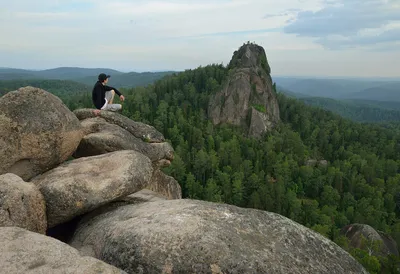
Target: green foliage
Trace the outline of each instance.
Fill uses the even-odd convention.
[[[84,84],[71,81],[67,80],[38,80],[32,79],[34,80],[10,80],[0,81],[0,95],[4,95],[6,93],[10,91],[16,90],[20,87],[31,86],[43,89],[52,93],[58,96],[69,95],[76,95],[80,93],[85,92],[91,91],[91,87]]]
[[[59,97],[69,108],[73,110],[79,108],[88,107],[92,107],[91,93],[92,87],[79,83],[67,80],[41,80],[34,79],[30,80],[12,80],[0,81],[0,97],[11,91],[19,89],[20,87],[31,86],[43,89]]]
[[[365,100],[370,102],[375,101],[384,101],[385,105],[388,102],[400,102],[400,79],[394,80],[372,79],[374,78],[364,79],[323,79],[280,77],[275,75],[274,79],[280,87],[293,92],[297,95],[311,97],[324,97],[336,99],[348,99],[356,101],[361,101]]]
[[[390,109],[386,109],[383,107],[383,103],[373,103],[368,104],[364,102],[350,101],[341,101],[327,98],[315,97],[308,97],[306,98],[301,98],[302,101],[309,105],[321,107],[322,108],[331,111],[340,115],[343,117],[351,119],[355,121],[364,122],[381,122],[396,121],[400,121],[400,111],[398,110],[400,108],[400,103],[397,103],[398,107],[397,110]]]
[[[335,242],[355,258],[358,262],[362,264],[369,273],[400,273],[400,258],[393,255],[386,255],[381,252],[382,242],[380,241],[376,241],[368,240],[361,234],[361,241],[360,247],[352,247],[349,242],[348,238],[344,236],[339,236],[335,238]]]
[[[264,113],[266,113],[266,107],[263,105],[253,104],[252,107],[253,107],[258,111]]]
[[[214,126],[207,115],[210,96],[220,89],[229,73],[229,69],[219,65],[211,65],[169,76],[147,87],[140,87],[124,90],[126,97],[123,114],[130,118],[155,126],[173,145],[176,157],[171,166],[163,170],[177,179],[182,187],[183,197],[225,203],[279,213],[316,231],[337,242],[345,249],[349,246],[339,235],[339,231],[343,226],[357,222],[367,224],[391,235],[400,243],[399,201],[400,185],[400,128],[397,124],[369,125],[356,123],[316,107],[307,106],[302,102],[277,93],[282,122],[275,130],[269,133],[261,141],[246,137],[238,128],[228,125]],[[372,272],[378,273],[395,264],[393,259],[385,261],[363,251],[353,250],[352,254]],[[328,160],[328,165],[307,166],[308,159]],[[78,95],[75,100],[81,100]]]
[[[380,273],[381,266],[379,261],[377,257],[371,255],[366,251],[361,249],[355,248],[351,250],[350,254],[358,260],[366,269],[369,273],[374,274]]]
[[[361,234],[361,241],[360,248],[354,248],[349,246],[347,239],[346,240],[340,239],[343,241],[347,241],[345,245],[345,249],[364,266],[369,273],[380,273],[382,267],[381,263],[385,260],[380,253],[382,243],[380,241],[376,241],[368,240]]]
[[[270,68],[269,66],[265,55],[261,55],[260,60],[260,64],[264,71],[268,74],[270,74],[271,70],[270,72]]]
[[[239,99],[240,101],[239,94],[238,93],[234,93],[233,95],[233,99],[235,104],[239,104]]]
[[[148,72],[138,73],[134,72],[126,73],[112,74],[112,77],[110,79],[110,85],[120,88],[126,87],[130,87],[145,86],[151,84],[155,81],[161,79],[166,76],[175,73],[171,71],[166,71],[164,72]],[[78,78],[74,79],[75,81],[89,85],[93,85],[97,80],[97,75],[93,76],[89,76],[84,78]]]
[[[256,88],[256,84],[255,83],[251,83],[251,90],[253,94],[254,97],[254,94],[258,93],[257,92]]]

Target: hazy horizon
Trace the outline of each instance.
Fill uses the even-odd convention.
[[[310,77],[350,77],[362,78],[371,77],[400,78],[400,64],[393,60],[400,60],[400,2],[393,0],[286,0],[279,2],[268,0],[240,0],[228,1],[194,0],[189,2],[181,0],[169,1],[118,0],[111,2],[103,0],[59,1],[41,0],[35,1],[17,0],[3,4],[0,13],[1,28],[0,35],[7,38],[0,41],[0,67],[7,67],[40,70],[59,67],[111,68],[121,71],[181,71],[215,63],[228,64],[235,50],[248,41],[254,42],[264,48],[274,76],[284,75]]]
[[[359,76],[350,76],[346,75],[338,76],[331,76],[327,75],[327,76],[321,75],[323,76],[313,75],[293,75],[277,74],[271,73],[272,77],[299,79],[342,79],[351,80],[374,81],[396,81],[396,82],[400,81],[400,77],[387,77],[381,76],[383,77],[375,76],[377,77],[363,76],[365,77]],[[11,69],[33,71],[42,71],[63,68],[91,69],[97,69],[114,70],[123,73],[144,73],[151,72],[149,73],[164,72],[170,71],[173,72],[183,72],[184,70],[180,70],[181,71],[168,69],[160,70],[140,70],[134,71],[130,70],[126,71],[114,68],[88,67],[52,67],[41,69],[29,69],[21,67],[0,67],[0,69]],[[196,67],[192,67],[194,68],[189,68],[185,69],[185,70],[189,69],[196,69]]]

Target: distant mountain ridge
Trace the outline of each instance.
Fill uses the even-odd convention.
[[[386,108],[372,104],[376,101],[371,101],[371,103],[367,105],[366,101],[360,103],[356,101],[344,100],[337,100],[329,98],[315,97],[310,97],[306,98],[301,98],[299,99],[309,105],[320,107],[338,114],[343,117],[359,122],[396,122],[400,121],[400,101],[398,104],[398,109],[396,110]],[[391,102],[384,102],[388,104]]]
[[[289,91],[279,86],[277,86],[278,91],[290,97],[295,98],[309,105],[321,108],[330,111],[348,119],[359,122],[400,122],[400,102],[394,101],[365,100],[359,99],[336,99],[316,96],[314,97]]]
[[[124,74],[121,72],[116,70],[103,68],[90,68],[68,67],[61,67],[57,68],[42,70],[34,71],[36,70],[30,70],[7,68],[0,68],[0,79],[5,80],[10,80],[21,79],[19,78],[12,78],[17,75],[24,75],[25,79],[30,78],[50,79],[63,80],[72,80],[75,78],[80,78],[97,75],[103,72],[109,74]]]
[[[110,84],[118,88],[142,86],[150,84],[159,79],[169,74],[175,73],[175,71],[151,72],[144,72],[140,73],[136,72],[131,72],[125,73],[117,70],[104,68],[91,68],[69,67],[60,67],[56,68],[36,71],[34,70],[29,70],[9,68],[0,68],[0,80],[56,80],[70,80],[88,85],[93,85],[97,80],[97,76],[101,73],[105,73],[111,75]]]
[[[387,101],[395,101],[400,102],[400,81],[390,80],[368,80],[346,79],[316,79],[281,77],[274,77],[273,80],[283,89],[292,92],[294,94],[300,94],[302,98],[304,95],[312,97],[323,97],[335,99],[355,99],[364,100]]]
[[[362,91],[351,94],[345,98],[354,99],[374,100],[381,101],[393,101],[400,102],[400,82],[398,88],[386,88],[385,86],[375,87],[369,88]]]

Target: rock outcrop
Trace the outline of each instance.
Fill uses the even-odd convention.
[[[142,123],[133,121],[118,113],[105,111],[101,112],[99,116],[95,116],[92,109],[79,109],[74,112],[81,121],[82,128],[84,129],[84,135],[74,155],[77,158],[104,154],[117,151],[130,150],[136,151],[148,157],[152,161],[154,172],[152,178],[147,188],[158,192],[164,195],[170,199],[178,199],[182,198],[181,185],[172,177],[168,176],[161,171],[160,168],[169,166],[174,158],[174,150],[170,144],[166,142],[164,136],[153,127]]]
[[[100,117],[104,119],[108,122],[119,126],[123,128],[129,132],[136,137],[150,143],[160,143],[165,141],[164,136],[152,126],[138,122],[132,120],[120,114],[114,112],[108,111],[103,111],[97,116],[94,114],[93,109],[79,109],[74,111],[74,113],[79,120],[83,120],[91,118]]]
[[[68,221],[75,217],[83,214],[114,200],[141,190],[149,185],[153,172],[153,168],[149,158],[137,152],[125,150],[101,155],[77,159],[63,164],[56,168],[32,179],[32,183],[38,186],[45,198],[47,212],[48,226],[51,227]]]
[[[347,226],[346,226],[341,230],[341,234],[346,236],[349,240],[349,244],[354,248],[358,248],[368,250],[368,249],[375,255],[381,256],[385,256],[392,255],[399,256],[397,244],[395,240],[384,232],[378,231],[372,227],[368,225],[364,224],[352,224]],[[378,244],[378,248],[376,251],[374,247],[376,242]],[[367,242],[365,244],[362,240],[364,237]]]
[[[47,227],[46,211],[44,197],[34,184],[25,182],[15,174],[8,173],[0,176],[0,227],[20,227],[35,232],[45,234]]]
[[[156,169],[153,174],[153,176],[150,183],[146,188],[149,190],[155,191],[155,192],[159,193],[165,197],[169,199],[181,199],[182,197],[182,193],[181,188],[178,182],[173,177],[169,176],[168,176],[160,170]]]
[[[324,167],[328,166],[328,161],[323,159],[322,160],[310,159],[305,162],[306,167],[307,166],[316,167],[316,166],[320,166]]]
[[[24,87],[6,94],[0,98],[0,174],[13,173],[21,177],[23,180],[27,181],[33,177],[54,167],[68,159],[76,149],[80,142],[83,135],[82,129],[78,119],[63,103],[59,98],[41,89],[30,87]]]
[[[116,119],[116,117],[123,116],[117,113],[108,114],[102,114],[115,117],[109,122],[105,119],[100,117],[92,118],[88,118],[81,121],[81,124],[84,129],[85,135],[81,141],[74,155],[75,158],[98,155],[121,150],[135,150],[149,157],[154,163],[164,159],[172,162],[174,151],[171,145],[167,142],[155,142],[155,140],[161,140],[163,138],[151,139],[153,142],[144,141],[143,138],[139,138],[126,129],[129,123],[120,122],[118,126],[111,121],[122,121],[122,119]],[[136,135],[153,136],[159,136],[154,129],[147,127],[143,127],[140,134],[134,131]],[[76,111],[76,112],[80,118],[83,110]]]
[[[222,90],[210,99],[209,106],[209,116],[215,125],[226,123],[246,128],[249,136],[260,137],[265,132],[270,130],[279,122],[280,118],[279,107],[270,74],[270,68],[268,64],[265,52],[263,48],[254,44],[246,44],[234,53],[233,57],[229,64],[230,74]]]
[[[127,204],[136,204],[140,203],[147,202],[161,201],[168,200],[165,196],[157,192],[152,191],[147,189],[142,190],[118,200],[116,202]],[[109,209],[110,207],[109,206],[105,207],[105,208]]]
[[[70,244],[83,254],[93,256],[130,273],[334,273],[367,273],[359,263],[341,248],[319,234],[280,215],[263,211],[201,201],[178,199],[180,200],[162,200],[102,208],[89,214],[82,219]]]
[[[166,142],[164,136],[153,127],[142,123],[133,121],[118,113],[105,111],[101,112],[99,116],[95,116],[92,109],[79,109],[74,112],[81,121],[82,128],[84,129],[84,135],[74,155],[77,158],[104,154],[117,151],[130,150],[136,151],[148,157],[152,161],[154,172],[147,188],[161,193],[170,199],[178,199],[182,198],[181,185],[172,177],[168,176],[161,171],[160,168],[169,166],[174,158],[174,150],[170,144]]]
[[[91,257],[82,257],[77,250],[64,243],[50,237],[15,227],[0,227],[0,257],[1,273],[13,274],[30,273],[47,273],[51,274],[55,273],[72,274],[127,274],[124,271]]]

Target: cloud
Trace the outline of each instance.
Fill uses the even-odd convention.
[[[284,28],[285,33],[294,34],[301,36],[317,38],[317,42],[328,48],[337,49],[346,47],[363,46],[369,46],[374,47],[377,43],[392,42],[400,41],[400,27],[395,23],[400,21],[400,6],[396,0],[343,0],[339,1],[327,1],[325,7],[317,11],[305,11],[299,12],[295,20],[290,21]]]
[[[208,33],[192,36],[188,36],[174,37],[171,39],[196,39],[208,37],[218,37],[227,36],[231,37],[236,36],[243,36],[257,34],[280,32],[283,28],[270,28],[268,29],[254,29],[239,31],[219,32]]]
[[[126,14],[132,15],[153,14],[161,15],[174,14],[190,13],[195,12],[208,11],[218,9],[226,9],[234,7],[244,6],[247,3],[243,1],[221,1],[217,2],[213,1],[192,1],[192,3],[188,2],[178,1],[174,2],[162,1],[151,1],[138,3],[137,1],[127,2],[110,2],[105,3],[100,6],[109,12],[107,13],[113,14],[117,14],[121,15]]]
[[[7,24],[9,28],[0,28],[0,36],[9,38],[7,43],[21,44],[27,38],[37,37],[28,44],[24,43],[26,47],[41,45],[45,48],[52,44],[58,44],[62,41],[65,46],[79,45],[83,47],[90,46],[95,47],[99,46],[99,40],[105,43],[119,43],[136,45],[163,41],[167,39],[192,37],[223,36],[241,35],[246,42],[247,36],[260,31],[281,28],[285,22],[285,18],[278,18],[262,19],[264,12],[264,7],[271,6],[270,11],[276,13],[283,13],[287,7],[283,5],[272,5],[273,0],[243,0],[223,1],[199,0],[185,1],[181,0],[169,1],[152,0],[148,1],[138,0],[134,1],[122,0],[113,1],[97,0],[84,0],[80,2],[63,0],[56,1],[40,0],[34,5],[28,0],[15,0],[0,11],[0,19]],[[284,2],[299,6],[296,0],[284,0]]]
[[[0,39],[0,58],[2,66],[42,69],[60,66],[111,67],[116,69],[136,71],[168,69],[179,70],[215,63],[228,63],[234,51],[245,42],[253,41],[264,47],[273,72],[287,74],[294,72],[300,73],[353,74],[354,65],[372,68],[368,71],[355,70],[355,73],[388,75],[400,71],[393,60],[400,58],[399,51],[395,52],[390,38],[398,34],[393,31],[400,26],[393,22],[397,18],[398,0],[385,1],[392,8],[387,8],[378,1],[364,0],[366,1],[344,0],[337,1],[317,0],[134,0],[14,0],[2,4],[0,11],[0,36],[6,39]],[[379,36],[380,44],[373,53],[364,51]],[[385,64],[381,69],[375,71],[375,63]],[[338,49],[334,53],[326,48]],[[384,50],[391,50],[392,54],[388,55]],[[389,14],[390,23],[384,18]],[[336,65],[337,60],[346,60]],[[347,72],[340,66],[346,66]],[[377,25],[376,21],[385,22]],[[377,13],[372,15],[371,10]]]
[[[276,14],[272,13],[268,13],[263,16],[264,19],[266,19],[274,17],[290,16],[294,13],[300,12],[302,10],[300,9],[295,9],[291,8],[281,13]]]
[[[372,49],[379,48],[384,49],[382,48],[387,48],[388,43],[395,43],[400,42],[400,28],[393,29],[387,30],[375,35],[357,35],[349,37],[341,36],[335,38],[331,36],[329,37],[324,37],[316,40],[321,44],[328,48],[335,49],[339,49],[343,47],[367,47]],[[387,46],[382,46],[382,44],[386,45]]]

